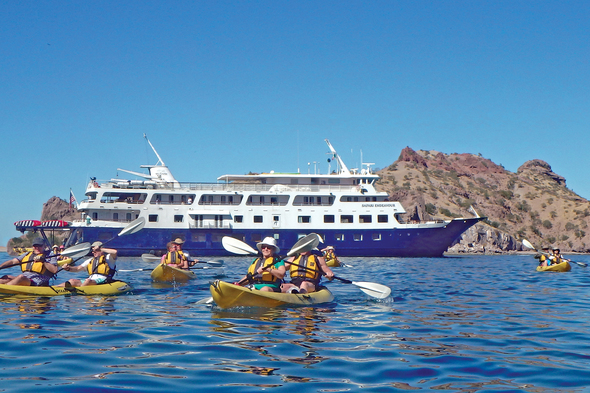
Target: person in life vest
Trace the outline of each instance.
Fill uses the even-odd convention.
[[[552,264],[558,264],[566,261],[568,262],[572,261],[563,257],[560,252],[560,249],[554,248],[553,251],[553,255]]]
[[[111,281],[116,271],[117,250],[102,247],[102,242],[97,241],[92,244],[92,257],[88,259],[78,266],[74,266],[68,265],[64,266],[64,270],[73,272],[77,272],[86,270],[90,276],[82,282],[80,279],[71,279],[58,286],[72,286],[77,287],[82,286],[102,284]]]
[[[235,285],[242,285],[246,283],[252,284],[255,289],[263,291],[276,292],[281,292],[281,286],[282,280],[285,274],[285,266],[284,262],[278,255],[280,248],[277,246],[276,241],[273,237],[267,237],[262,241],[257,243],[257,247],[260,252],[258,257],[252,263],[249,267],[247,275],[242,278],[239,282],[234,282]]]
[[[170,266],[182,269],[189,269],[189,263],[187,259],[185,254],[178,248],[178,244],[172,241],[167,244],[167,253],[162,256],[160,263],[166,265],[171,265]]]
[[[338,258],[335,253],[335,250],[333,246],[327,246],[327,247],[321,250],[325,261],[328,266],[336,267],[341,266],[341,264]]]
[[[19,276],[3,275],[0,279],[0,284],[31,286],[48,286],[50,280],[58,271],[57,259],[55,255],[45,251],[45,241],[41,238],[36,238],[33,242],[31,251],[24,253],[13,259],[6,261],[0,265],[0,269],[16,265],[20,265],[22,272]]]
[[[538,258],[539,260],[539,266],[543,267],[547,267],[551,265],[554,258],[551,252],[549,247],[543,247],[541,252]]]
[[[185,241],[180,238],[176,238],[173,242],[176,248],[176,250],[186,262],[186,263],[183,268],[187,269],[191,266],[194,266],[197,262],[198,264],[198,259],[196,259],[190,260],[190,255],[187,251],[183,251],[182,247]]]
[[[291,283],[284,283],[281,288],[282,292],[291,293],[308,293],[316,291],[317,287],[319,286],[322,275],[325,275],[330,281],[334,276],[332,270],[327,265],[322,254],[318,249],[299,254],[295,257],[291,257],[285,260],[287,269],[291,278]]]

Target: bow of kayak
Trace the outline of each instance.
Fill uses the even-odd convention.
[[[334,299],[333,294],[325,287],[316,292],[304,294],[293,294],[261,291],[216,280],[210,285],[210,291],[213,299],[219,308],[246,307],[266,307],[271,308],[286,305],[300,306],[320,304],[330,302]]]
[[[540,266],[538,266],[536,270],[538,271],[542,271],[563,272],[568,272],[571,270],[571,266],[568,261],[564,261],[564,262],[554,265],[544,267]]]
[[[42,286],[24,286],[0,284],[0,294],[11,295],[40,296],[54,296],[74,294],[89,295],[115,295],[124,293],[129,291],[133,288],[129,284],[123,281],[114,281],[109,283],[79,287],[72,287]]]
[[[180,269],[169,265],[159,264],[151,273],[151,277],[153,281],[158,282],[178,282],[183,283],[196,278],[196,275],[193,271]]]

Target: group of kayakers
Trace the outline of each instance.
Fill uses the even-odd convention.
[[[330,280],[335,276],[325,260],[339,261],[335,255],[333,246],[329,246],[321,251],[315,249],[284,259],[279,256],[280,249],[273,237],[267,237],[256,245],[260,254],[251,264],[246,275],[235,284],[242,285],[251,285],[257,290],[290,293],[308,293],[316,291],[323,275]],[[71,260],[59,269],[58,261],[64,257],[60,255],[63,248],[55,246],[51,250],[46,249],[44,240],[39,237],[33,241],[31,250],[1,264],[0,269],[20,265],[22,273],[16,276],[8,275],[0,276],[0,284],[31,286],[48,286],[50,280],[60,271],[77,272],[86,271],[89,277],[84,280],[70,279],[56,286],[61,287],[76,287],[101,284],[112,281],[116,270],[117,250],[104,247],[102,242],[98,241],[91,244],[91,256],[78,266],[70,265]],[[182,250],[183,240],[179,238],[167,243],[167,251],[161,258],[160,263],[187,270],[199,261],[190,259],[190,255]],[[290,283],[284,280],[288,272],[290,277]]]
[[[10,260],[6,261],[0,265],[0,269],[7,268],[13,266],[20,265],[22,273],[16,276],[6,275],[0,277],[0,284],[30,286],[49,286],[49,281],[60,271],[58,261],[61,258],[59,248],[55,247],[50,251],[45,249],[45,241],[41,238],[35,238],[32,244],[32,251],[24,253]],[[85,280],[72,279],[56,286],[62,287],[94,285],[104,283],[112,279],[116,269],[117,250],[104,248],[102,242],[96,241],[91,246],[92,256],[78,266],[71,266],[65,263],[63,270],[75,272],[86,270],[90,276]]]
[[[541,253],[534,256],[539,259],[539,266],[546,267],[559,264],[565,261],[570,262],[570,260],[563,258],[560,252],[560,249],[556,248],[551,249],[550,247],[543,247]]]
[[[319,250],[307,251],[295,256],[284,259],[279,256],[280,249],[273,237],[267,237],[256,245],[261,254],[251,263],[245,276],[233,284],[240,285],[251,285],[256,289],[263,291],[291,293],[307,293],[316,291],[320,283],[321,277],[326,276],[330,281],[335,275],[327,265],[323,255]],[[290,276],[290,282],[283,281],[288,271]]]

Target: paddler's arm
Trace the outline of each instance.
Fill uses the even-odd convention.
[[[328,280],[332,280],[334,276],[334,274],[328,265],[327,267],[327,265],[323,256],[318,256],[318,258],[317,258],[321,269]]]
[[[256,271],[260,274],[262,274],[264,270],[265,270],[275,277],[281,280],[283,279],[286,271],[285,266],[285,264],[281,261],[276,264],[266,268],[261,267]]]
[[[116,260],[117,258],[117,250],[108,248],[102,248],[102,251],[105,253],[109,254],[113,260]]]
[[[0,265],[0,269],[7,268],[16,265],[20,264],[22,262],[17,258],[16,257],[12,259],[4,262]]]

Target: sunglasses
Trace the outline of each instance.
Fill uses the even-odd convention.
[[[274,249],[274,247],[266,245],[261,245],[261,249]]]

